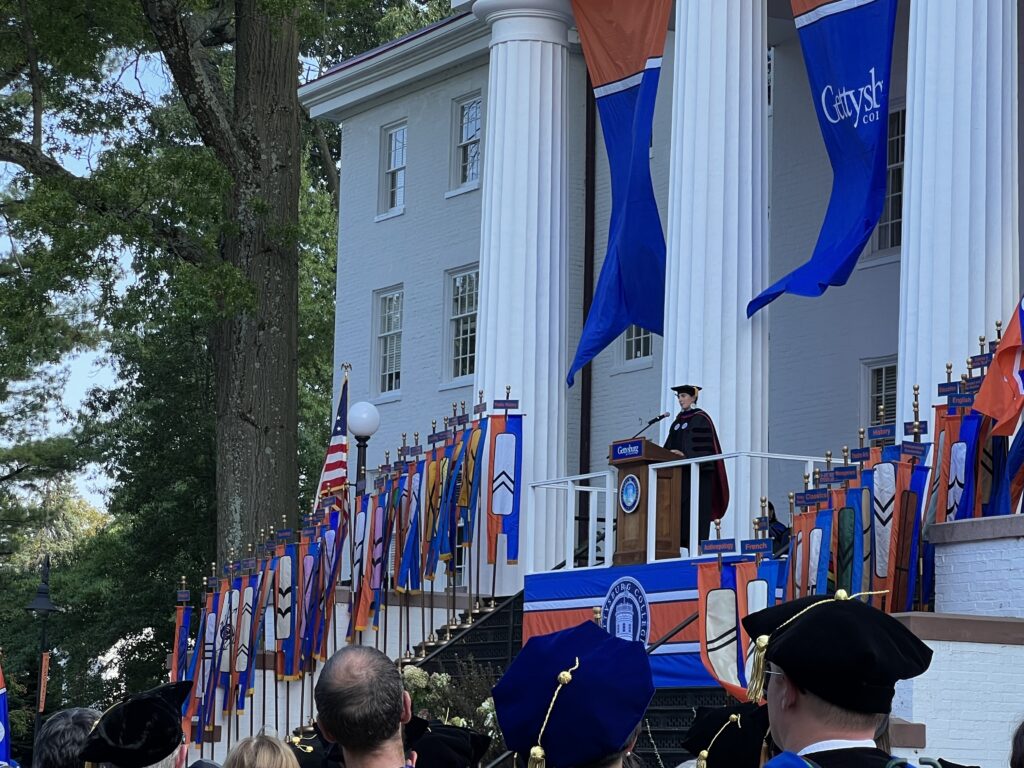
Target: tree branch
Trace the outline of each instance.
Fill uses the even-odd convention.
[[[141,0],[143,10],[187,108],[196,121],[205,144],[210,147],[232,175],[237,177],[245,171],[249,163],[233,131],[227,114],[217,96],[217,90],[204,71],[198,52],[198,41],[192,42],[185,19],[179,12],[175,0]]]
[[[335,211],[339,208],[339,196],[340,182],[338,170],[332,155],[324,132],[321,125],[313,120],[313,135],[316,140],[321,162],[332,198]]]
[[[157,235],[162,239],[167,250],[182,260],[197,265],[208,264],[215,260],[210,254],[183,231],[154,213],[131,207],[127,201],[110,201],[96,194],[95,183],[87,178],[75,176],[53,158],[26,142],[0,136],[0,162],[7,162],[17,165],[39,180],[62,183],[77,203],[87,209],[101,215],[113,216],[125,221],[142,221]]]
[[[26,0],[20,0],[20,7],[23,23],[22,29],[29,72],[29,80],[31,91],[31,101],[33,117],[32,126],[32,146],[38,149],[42,149],[42,131],[43,113],[42,92],[36,47]]]

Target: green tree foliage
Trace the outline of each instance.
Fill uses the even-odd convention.
[[[260,315],[262,290],[240,245],[247,226],[278,252],[295,254],[297,403],[292,430],[298,469],[286,512],[309,508],[333,417],[331,400],[339,140],[334,129],[297,115],[299,143],[286,162],[301,176],[292,197],[296,221],[273,221],[260,172],[241,167],[260,94],[240,93],[262,61],[244,24],[275,19],[298,30],[292,60],[319,70],[446,14],[447,2],[411,3],[407,0],[197,0],[0,0],[7,22],[0,30],[0,162],[9,164],[0,173],[0,545],[0,588],[7,599],[0,608],[0,648],[10,694],[18,758],[27,755],[36,685],[38,626],[23,610],[38,585],[37,557],[45,551],[53,555],[52,598],[66,610],[48,621],[54,656],[46,712],[70,705],[107,705],[117,695],[157,683],[171,642],[174,588],[184,574],[195,595],[218,552],[218,417],[223,415],[224,338],[241,318]],[[79,414],[66,412],[60,400],[69,356],[96,349],[119,377],[116,386],[92,391]],[[67,477],[95,461],[113,478],[106,516],[88,508],[67,485]]]

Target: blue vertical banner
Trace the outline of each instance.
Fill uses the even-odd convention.
[[[8,704],[8,697],[4,678],[2,668],[0,668],[0,760],[6,763],[10,762],[11,743],[10,734]]]
[[[578,371],[633,324],[660,335],[663,331],[665,288],[666,246],[650,172],[650,150],[655,102],[672,0],[647,0],[643,13],[638,13],[634,4],[617,0],[573,0],[573,9],[596,102],[608,156],[612,191],[612,202],[607,249],[595,293],[566,382],[571,387]]]
[[[887,178],[887,137],[891,62],[897,0],[791,0],[809,79],[814,106],[833,171],[833,187],[823,223],[811,258],[755,297],[747,306],[748,318],[784,293],[812,297],[821,296],[829,286],[845,285],[881,216],[885,198]]]

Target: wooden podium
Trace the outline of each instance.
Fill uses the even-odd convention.
[[[676,454],[644,438],[634,438],[611,443],[609,452],[610,464],[618,469],[618,491],[616,544],[613,559],[613,565],[633,564],[646,562],[646,548],[648,525],[648,465],[681,458]],[[656,475],[657,493],[655,556],[658,559],[679,557],[680,543],[681,466],[659,470]]]

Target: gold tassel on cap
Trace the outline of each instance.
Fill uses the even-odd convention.
[[[761,635],[756,638],[750,678],[747,691],[749,701],[757,703],[763,698],[767,668],[766,654],[769,641],[769,635]]]
[[[722,726],[709,743],[706,749],[701,750],[697,756],[696,764],[696,768],[707,768],[708,759],[710,750],[717,739],[726,729],[731,724],[737,724],[737,727],[742,728],[739,714],[731,714],[727,722],[722,725]]]
[[[572,672],[576,671],[581,664],[576,656],[574,665],[570,669],[560,672],[557,677],[558,685],[555,690],[537,738],[537,745],[531,748],[528,763],[528,768],[545,768],[546,764],[545,752],[540,744],[556,700],[563,686],[568,685],[572,680]]]

